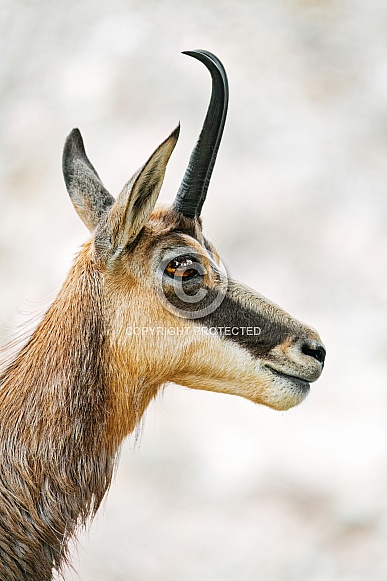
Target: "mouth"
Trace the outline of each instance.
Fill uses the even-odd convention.
[[[281,380],[281,382],[286,381],[287,387],[295,391],[300,392],[306,396],[310,389],[310,384],[307,380],[291,375],[285,373],[277,370],[271,367],[267,366],[266,368],[275,376]]]

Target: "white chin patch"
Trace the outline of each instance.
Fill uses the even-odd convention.
[[[309,393],[310,387],[309,383],[303,380],[283,375],[278,375],[270,374],[270,382],[266,378],[266,388],[261,395],[261,403],[276,410],[284,411],[293,407],[301,403]]]

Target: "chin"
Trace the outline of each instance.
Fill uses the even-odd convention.
[[[310,384],[305,380],[273,371],[269,371],[264,381],[260,386],[259,393],[253,401],[279,411],[285,411],[300,404],[306,397],[310,390]]]

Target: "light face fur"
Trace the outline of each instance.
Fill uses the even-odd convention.
[[[67,560],[68,542],[96,512],[110,484],[119,447],[126,436],[135,429],[151,399],[167,381],[193,388],[237,395],[282,411],[300,403],[309,391],[309,383],[320,377],[326,352],[316,332],[252,290],[227,278],[215,249],[203,234],[200,214],[225,119],[227,87],[224,69],[215,56],[205,51],[195,51],[210,70],[217,93],[210,103],[211,111],[188,168],[188,173],[171,208],[155,208],[167,165],[178,138],[178,127],[159,147],[123,189],[116,201],[107,191],[87,157],[79,130],[74,130],[66,141],[63,159],[64,178],[75,209],[92,234],[89,241],[83,246],[60,292],[34,332],[17,353],[0,366],[0,578],[9,581],[49,581]],[[216,135],[207,135],[218,118]]]

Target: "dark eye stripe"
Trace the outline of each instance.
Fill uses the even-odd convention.
[[[195,325],[200,325],[209,328],[216,328],[221,336],[226,340],[235,342],[257,358],[268,357],[272,349],[284,342],[289,335],[289,325],[286,320],[274,319],[269,312],[265,312],[264,306],[249,307],[248,300],[234,296],[237,283],[229,281],[229,287],[219,307],[212,311],[210,306],[215,303],[218,295],[216,289],[202,286],[206,291],[205,298],[199,303],[188,303],[177,296],[169,289],[165,289],[165,295],[171,304],[184,312],[191,313],[209,307],[209,313],[201,317],[195,319]],[[248,329],[259,329],[259,334],[249,332]],[[227,329],[234,329],[231,334]],[[246,293],[245,289],[240,290]]]

